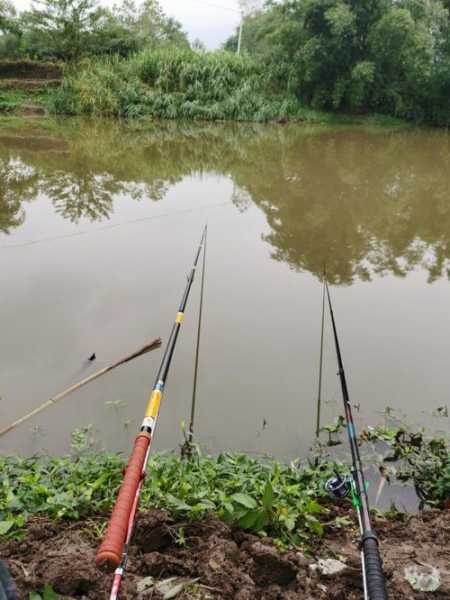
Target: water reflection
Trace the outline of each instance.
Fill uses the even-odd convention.
[[[36,195],[37,183],[35,171],[20,160],[8,160],[0,159],[0,232],[6,234],[10,233],[11,229],[19,226],[24,222],[25,214],[22,206],[22,202]]]
[[[418,266],[428,270],[429,282],[450,274],[450,174],[450,150],[448,133],[422,130],[397,132],[311,129],[299,126],[193,125],[156,124],[146,132],[136,132],[119,124],[100,122],[72,121],[56,127],[51,136],[31,135],[32,142],[19,144],[13,135],[0,137],[0,231],[6,233],[23,223],[27,203],[42,192],[49,198],[60,215],[76,223],[83,218],[95,221],[108,219],[113,212],[115,199],[124,194],[138,201],[160,201],[172,186],[187,176],[215,173],[229,177],[234,183],[233,203],[242,211],[254,202],[264,213],[271,230],[263,237],[272,247],[272,258],[287,263],[293,269],[311,272],[319,277],[326,263],[329,280],[335,283],[349,284],[356,279],[367,280],[377,274],[391,273],[402,277]]]
[[[265,238],[274,248],[273,257],[289,264],[292,268],[309,271],[319,276],[326,262],[329,278],[335,283],[350,283],[356,278],[367,280],[374,274],[387,273],[403,276],[418,265],[428,269],[430,282],[448,273],[450,230],[449,175],[450,155],[447,134],[425,132],[389,134],[341,131],[297,138],[290,134],[283,135],[283,144],[265,145],[254,157],[265,155],[259,174],[254,167],[239,175],[239,182],[265,212],[271,231]]]

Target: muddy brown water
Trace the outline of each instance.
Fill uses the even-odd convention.
[[[358,427],[384,423],[386,406],[412,425],[448,432],[449,420],[435,411],[449,404],[450,310],[449,295],[450,249],[450,136],[445,131],[415,130],[393,131],[351,127],[158,124],[141,133],[111,122],[68,120],[43,131],[36,127],[0,132],[0,427],[14,420],[65,387],[157,336],[167,339],[203,225],[208,221],[209,231],[203,338],[200,360],[196,438],[208,451],[239,450],[288,458],[305,455],[315,436],[321,300],[320,276],[326,263]],[[72,430],[89,426],[95,447],[127,452],[140,422],[161,356],[159,350],[115,371],[0,439],[0,452],[67,452]],[[173,449],[182,440],[181,423],[188,418],[192,386],[195,335],[199,296],[199,278],[193,289],[162,406],[154,448]],[[328,318],[326,324],[322,425],[330,422],[343,412]],[[87,359],[94,351],[98,359],[92,365]]]

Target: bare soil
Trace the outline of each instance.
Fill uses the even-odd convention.
[[[327,525],[325,538],[317,545],[313,553],[306,554],[299,549],[280,552],[270,538],[261,538],[231,527],[213,517],[194,523],[176,522],[162,510],[150,510],[139,515],[127,571],[122,590],[121,599],[161,600],[159,592],[150,591],[138,596],[135,585],[147,575],[161,580],[174,575],[198,579],[196,585],[175,596],[180,600],[196,599],[257,600],[363,600],[360,560],[356,540],[356,525],[352,514],[343,509],[332,508],[332,513],[350,516],[353,525],[342,530]],[[49,583],[57,593],[69,598],[100,600],[109,598],[112,576],[95,568],[95,555],[99,542],[96,532],[104,519],[95,519],[79,522],[57,522],[39,518],[30,521],[25,539],[0,545],[0,556],[5,559],[18,586],[20,599],[27,599],[29,592],[38,590]],[[427,512],[401,520],[376,519],[375,526],[379,536],[391,600],[450,600],[450,513],[444,510]],[[404,568],[411,565],[439,567],[442,577],[441,587],[435,593],[415,592],[404,577]],[[337,575],[323,576],[317,568],[317,558],[338,558],[347,566]]]
[[[52,63],[45,63],[36,61],[24,60],[19,60],[15,61],[0,61],[0,78],[19,79],[26,79],[41,80],[45,79],[50,80],[58,80],[62,78],[62,69],[60,65]]]

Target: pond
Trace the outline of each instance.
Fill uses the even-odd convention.
[[[450,138],[448,132],[418,129],[389,130],[354,127],[309,127],[301,125],[155,124],[140,132],[113,122],[71,120],[55,123],[47,129],[0,130],[0,427],[7,424],[71,384],[159,336],[167,340],[203,226],[209,224],[204,314],[197,401],[196,439],[207,451],[240,450],[286,458],[304,455],[315,439],[323,268],[326,264],[357,426],[381,424],[390,413],[412,425],[448,432],[450,325]],[[143,415],[162,353],[158,350],[120,368],[50,408],[0,440],[0,452],[65,452],[73,430],[89,426],[94,447],[128,452]],[[181,424],[189,418],[200,285],[196,277],[164,397],[154,448],[170,450],[182,442]],[[343,411],[330,323],[326,317],[321,425],[333,422]]]

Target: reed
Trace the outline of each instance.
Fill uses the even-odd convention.
[[[283,118],[302,118],[304,109],[294,96],[279,92],[272,87],[270,73],[264,72],[262,66],[247,56],[239,56],[223,51],[199,53],[190,50],[175,48],[166,48],[142,52],[125,59],[115,56],[98,59],[86,59],[66,73],[62,87],[48,94],[51,112],[62,114],[87,114],[128,118],[147,116],[162,119],[264,121]]]

